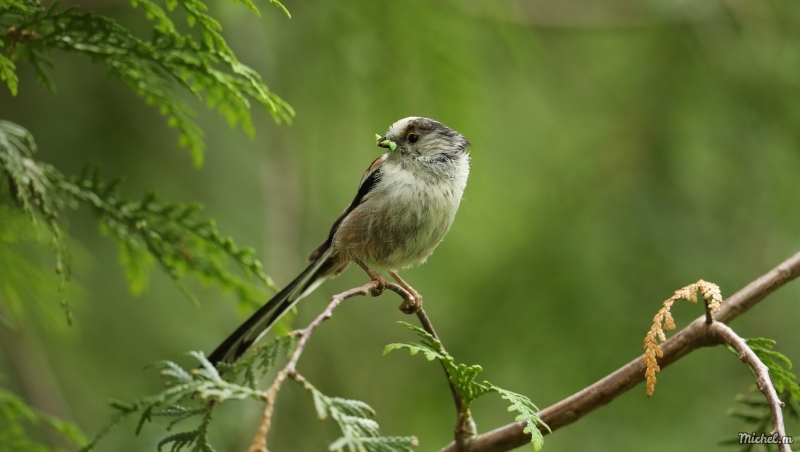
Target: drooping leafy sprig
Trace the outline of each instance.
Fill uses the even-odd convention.
[[[188,370],[171,361],[163,361],[156,363],[153,367],[158,369],[168,388],[157,394],[129,403],[114,401],[110,404],[117,412],[106,427],[79,451],[84,452],[91,451],[109,430],[125,418],[135,414],[140,415],[135,433],[140,434],[145,425],[157,418],[170,419],[166,427],[169,431],[178,423],[194,417],[200,417],[198,425],[193,429],[168,435],[158,443],[158,451],[168,445],[171,451],[178,452],[184,449],[207,452],[213,451],[208,439],[208,430],[212,412],[216,405],[228,400],[259,399],[263,396],[258,390],[226,381],[201,352],[193,352],[190,354],[200,362],[200,368]]]
[[[138,37],[114,19],[74,7],[61,9],[57,1],[46,8],[38,1],[26,0],[0,3],[0,79],[6,82],[14,95],[17,91],[16,63],[26,61],[35,68],[39,81],[51,89],[56,89],[48,73],[52,65],[48,56],[54,49],[84,55],[105,66],[110,75],[123,81],[149,104],[157,106],[168,119],[168,124],[180,131],[180,144],[189,148],[197,166],[203,163],[204,135],[193,119],[194,112],[178,95],[176,87],[180,86],[219,110],[232,126],[240,123],[249,135],[254,131],[250,115],[250,99],[254,100],[269,112],[277,122],[289,122],[294,114],[291,107],[268,89],[257,72],[240,62],[224,40],[220,23],[208,14],[208,6],[201,0],[167,0],[163,7],[153,0],[131,0],[133,6],[142,6],[148,17],[156,22],[152,37],[146,40]],[[179,7],[184,12],[190,26],[197,25],[202,36],[198,41],[191,33],[182,33],[169,16]],[[258,13],[252,1],[244,1],[248,8]],[[281,4],[275,0],[274,4],[285,10]]]
[[[101,181],[96,167],[88,167],[79,177],[67,178],[51,166],[32,159],[36,144],[25,129],[6,121],[0,121],[0,168],[17,208],[35,224],[45,224],[50,232],[57,259],[56,270],[66,278],[70,274],[67,249],[63,241],[59,215],[65,207],[85,204],[91,207],[99,220],[102,230],[118,243],[121,262],[125,268],[131,290],[136,295],[147,287],[151,266],[157,262],[188,296],[193,297],[180,281],[185,275],[192,275],[203,281],[215,283],[225,290],[235,293],[242,304],[249,306],[260,306],[266,297],[265,289],[278,290],[271,279],[263,272],[261,264],[254,256],[254,249],[238,247],[232,238],[221,235],[213,221],[198,219],[202,205],[165,202],[153,193],[148,193],[139,201],[125,199],[119,195],[119,181],[108,183]],[[231,267],[231,263],[239,268],[245,276],[240,276]]]
[[[296,339],[290,335],[276,338],[247,355],[238,363],[214,368],[202,353],[194,352],[190,353],[200,364],[199,368],[187,369],[171,361],[162,361],[155,364],[165,382],[166,388],[158,394],[128,403],[115,401],[111,405],[117,411],[107,426],[79,452],[90,452],[111,428],[129,416],[138,415],[137,434],[148,424],[158,419],[167,419],[166,430],[171,430],[176,424],[192,418],[198,419],[196,426],[188,430],[169,434],[158,442],[158,451],[167,448],[172,452],[187,450],[194,452],[210,452],[215,451],[208,438],[212,413],[216,406],[231,400],[257,400],[263,402],[268,398],[268,392],[257,388],[256,374],[265,375],[277,362],[280,358],[288,356],[294,349]],[[384,437],[380,435],[378,424],[374,421],[375,411],[364,402],[327,396],[302,377],[298,375],[292,378],[301,383],[305,389],[311,393],[318,416],[322,419],[334,419],[343,434],[329,446],[331,451],[365,452],[411,452],[418,440],[414,437]],[[241,380],[243,384],[235,383]]]
[[[32,228],[37,231],[41,231],[43,225],[49,236],[49,242],[55,253],[56,260],[55,269],[60,276],[59,290],[63,290],[70,277],[70,256],[64,241],[63,232],[59,219],[59,213],[65,206],[64,201],[55,188],[48,174],[55,172],[53,168],[32,158],[37,148],[33,138],[27,130],[11,122],[0,120],[0,172],[5,180],[0,180],[0,185],[4,185],[11,199],[14,208],[26,216]],[[62,304],[69,322],[71,318],[66,299],[62,297]],[[10,225],[10,219],[5,221]]]

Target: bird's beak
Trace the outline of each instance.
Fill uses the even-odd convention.
[[[391,150],[391,151],[395,151],[397,147],[397,144],[393,141],[389,140],[384,136],[382,137],[376,134],[376,138],[377,144],[378,147],[387,148]]]

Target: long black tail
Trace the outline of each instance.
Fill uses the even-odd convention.
[[[315,289],[327,276],[320,269],[328,259],[330,252],[330,248],[305,269],[302,273],[271,299],[242,324],[211,353],[208,358],[211,363],[215,365],[219,362],[232,363],[247,351],[249,347],[263,336],[275,322],[303,297]]]

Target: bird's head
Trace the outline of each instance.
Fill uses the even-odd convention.
[[[434,120],[420,117],[408,117],[398,121],[391,125],[384,136],[376,136],[378,146],[389,149],[393,154],[397,153],[401,157],[430,157],[439,154],[449,155],[463,153],[470,143],[461,134]]]

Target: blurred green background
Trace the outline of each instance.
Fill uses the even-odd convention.
[[[638,356],[653,314],[673,291],[701,278],[719,284],[726,297],[800,249],[800,2],[787,0],[517,1],[285,1],[291,20],[263,1],[261,18],[223,0],[212,4],[239,59],[259,71],[270,88],[296,108],[294,125],[278,127],[264,111],[254,111],[257,134],[253,141],[196,102],[209,141],[205,165],[197,170],[159,114],[89,60],[57,55],[54,95],[36,84],[32,70],[22,65],[19,96],[0,90],[0,117],[27,127],[37,139],[40,159],[72,175],[88,161],[100,162],[105,178],[126,177],[123,194],[137,199],[148,187],[175,201],[204,203],[221,230],[242,245],[256,247],[268,273],[281,285],[291,280],[354,193],[364,169],[379,154],[372,137],[397,119],[414,115],[434,118],[464,134],[472,142],[473,171],[452,232],[425,265],[402,273],[426,299],[426,308],[449,351],[461,362],[483,365],[485,380],[528,396],[542,408],[569,396]],[[69,216],[76,273],[68,291],[76,324],[67,328],[47,281],[30,282],[30,308],[3,332],[0,366],[9,386],[42,410],[75,421],[91,436],[107,421],[109,398],[129,400],[159,391],[161,380],[146,365],[161,358],[192,362],[180,355],[190,350],[209,351],[243,320],[232,297],[190,282],[202,305],[191,304],[165,275],[155,273],[149,292],[131,297],[112,241],[101,236],[90,212],[82,208]],[[436,450],[451,440],[455,414],[440,366],[402,353],[380,356],[385,344],[413,339],[395,320],[410,320],[396,309],[400,299],[390,294],[348,301],[315,333],[298,369],[326,394],[363,400],[375,407],[384,435],[418,435],[422,450]],[[545,451],[718,450],[715,442],[742,429],[727,413],[735,395],[754,384],[750,372],[723,348],[699,350],[664,371],[650,400],[641,386],[545,440]],[[274,451],[324,450],[337,433],[333,424],[316,420],[310,396],[289,383],[280,394],[269,446]],[[771,337],[788,357],[800,363],[800,283],[792,283],[731,325],[742,335]],[[219,451],[245,451],[258,426],[259,404],[227,403],[215,417],[215,439]],[[151,451],[166,432],[156,424],[134,438],[131,419],[100,444],[99,451]],[[364,273],[352,269],[300,303],[296,324],[304,325],[320,311],[332,294],[366,281]],[[135,29],[147,31],[147,20],[124,0],[70,1],[116,18]],[[502,400],[488,396],[473,406],[479,430],[486,431],[514,420]],[[685,302],[674,309],[679,328],[703,312]],[[34,244],[29,252],[53,266],[50,250]]]

